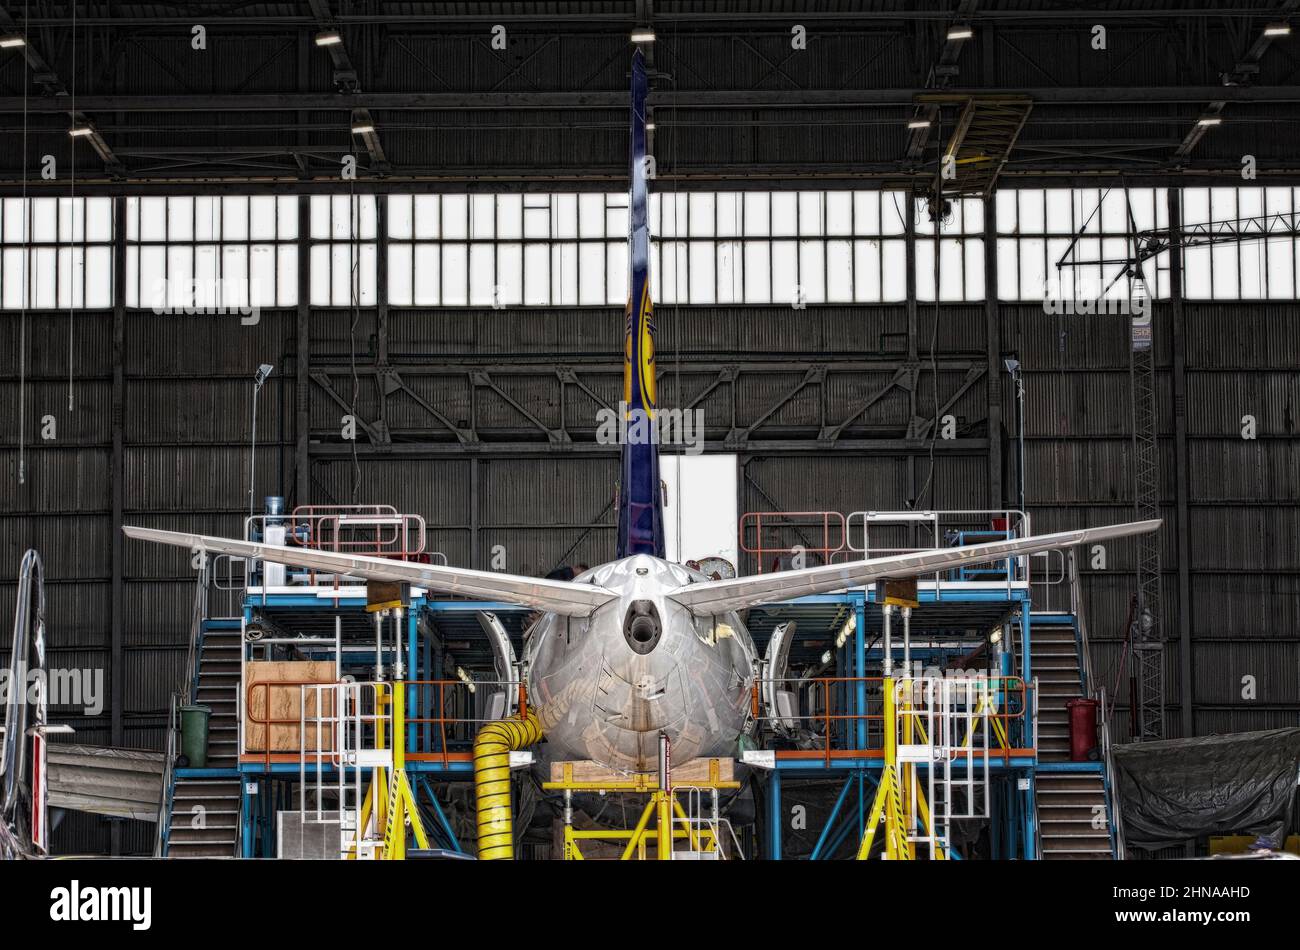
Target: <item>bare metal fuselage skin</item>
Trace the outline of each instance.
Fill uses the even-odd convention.
[[[597,609],[590,617],[576,619],[547,613],[530,630],[525,652],[529,702],[539,717],[546,740],[542,750],[545,761],[588,760],[622,772],[647,772],[656,770],[660,733],[668,735],[674,765],[701,756],[735,756],[739,736],[752,727],[751,694],[755,672],[753,644],[737,613],[698,616],[665,596],[663,592],[706,578],[675,564],[647,555],[636,555],[594,568],[577,578],[619,593],[619,598]],[[655,606],[661,632],[650,651],[626,632],[629,610],[648,601]]]

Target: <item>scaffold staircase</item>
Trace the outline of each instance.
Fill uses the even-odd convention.
[[[1099,696],[1090,690],[1091,671],[1086,629],[1082,617],[1077,565],[1072,552],[1067,558],[1071,608],[1068,612],[1035,612],[1031,618],[1030,657],[1032,675],[1038,686],[1037,740],[1039,766],[1035,772],[1035,804],[1038,820],[1040,858],[1047,860],[1078,859],[1113,860],[1119,838],[1113,824],[1105,751],[1108,742],[1103,693],[1100,728],[1101,747],[1097,763],[1071,763],[1068,701]]]
[[[241,783],[238,771],[238,696],[242,642],[241,626],[238,617],[208,617],[208,588],[211,571],[205,568],[199,575],[191,623],[190,648],[184,691],[176,702],[188,701],[211,709],[207,760],[199,773],[172,774],[165,827],[160,827],[157,853],[174,858],[235,858],[238,846],[241,799]],[[179,736],[174,708],[169,756],[175,758]]]

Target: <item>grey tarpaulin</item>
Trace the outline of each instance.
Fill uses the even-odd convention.
[[[1139,743],[1112,747],[1125,838],[1128,844],[1148,848],[1168,846],[1206,835],[1235,834],[1267,835],[1280,843],[1290,824],[1300,763],[1300,728],[1282,729]]]

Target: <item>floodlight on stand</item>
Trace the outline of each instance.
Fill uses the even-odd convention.
[[[336,45],[342,42],[341,34],[335,30],[327,30],[316,34],[314,40],[316,46],[327,46]]]
[[[1018,374],[1020,366],[1019,360],[1012,358],[1006,358],[1004,361],[1004,367],[1013,377]]]
[[[252,397],[250,447],[249,466],[250,470],[249,481],[249,517],[250,523],[254,515],[255,481],[257,406],[258,395],[266,380],[274,370],[274,365],[264,363],[259,365],[254,378],[254,386]]]

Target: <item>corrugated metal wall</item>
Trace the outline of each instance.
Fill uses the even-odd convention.
[[[1273,303],[1185,303],[1187,457],[1192,695],[1184,696],[1179,678],[1178,557],[1175,526],[1176,476],[1172,383],[1172,325],[1167,304],[1156,307],[1157,381],[1160,404],[1163,599],[1166,652],[1167,735],[1181,735],[1181,703],[1191,701],[1196,734],[1296,725],[1300,718],[1300,513],[1300,432],[1300,323],[1291,309]],[[1004,307],[1003,349],[1016,350],[1026,369],[1028,502],[1039,531],[1125,519],[1131,510],[1131,433],[1125,317],[1050,317],[1034,306]],[[1099,572],[1083,562],[1095,675],[1121,700],[1115,735],[1127,735],[1128,671],[1117,671],[1132,584],[1134,545],[1124,541],[1109,547],[1107,569]],[[1256,418],[1256,438],[1243,439],[1243,415]],[[1008,388],[1004,405],[1015,406]]]
[[[1192,681],[1181,684],[1169,308],[1157,311],[1161,445],[1168,734],[1180,734],[1180,703],[1190,701],[1198,733],[1295,725],[1300,707],[1300,518],[1297,510],[1300,325],[1291,308],[1269,303],[1186,304]],[[271,310],[249,328],[233,317],[179,317],[129,312],[125,327],[124,485],[127,522],[220,534],[237,534],[247,501],[250,371],[261,361],[277,366],[259,401],[258,495],[291,490],[295,479],[293,393],[294,313]],[[25,546],[40,548],[49,574],[51,651],[55,665],[108,666],[111,586],[111,314],[75,314],[75,410],[66,410],[67,314],[28,314],[28,481],[16,486],[17,373],[11,361],[0,379],[1,442],[7,486],[0,526],[0,610],[11,615],[14,570]],[[600,562],[612,549],[613,456],[423,460],[367,454],[355,469],[350,457],[314,457],[309,487],[313,502],[389,502],[428,519],[432,545],[458,564],[471,562],[471,526],[479,525],[478,564],[503,544],[508,570],[540,574],[559,563]],[[1124,520],[1131,511],[1128,375],[1125,326],[1119,318],[1050,317],[1029,304],[1000,306],[1003,353],[1019,357],[1026,371],[1028,500],[1037,531]],[[596,360],[595,384],[607,398],[617,393],[619,311],[394,311],[388,343],[423,396],[458,419],[472,398],[469,387],[418,371],[461,359],[560,356]],[[939,453],[931,477],[926,455],[828,452],[742,456],[742,510],[901,508],[929,478],[936,508],[976,508],[990,503],[986,456]],[[663,309],[660,361],[669,370],[679,348],[683,358],[725,360],[906,354],[907,315],[903,306]],[[179,550],[128,543],[124,561],[124,730],[128,746],[158,747],[168,695],[181,675],[192,586],[188,554]],[[1116,674],[1134,564],[1132,543],[1112,544],[1105,570],[1083,563],[1095,671],[1109,687]],[[980,357],[982,307],[942,307],[937,358]],[[759,417],[798,377],[780,371],[742,380],[736,405],[740,423]],[[310,317],[313,355],[336,366],[350,345],[347,313],[319,310]],[[105,822],[73,816],[59,833],[62,850],[101,851],[108,847]],[[527,409],[553,425],[560,419],[547,391],[521,375],[502,382]],[[828,397],[834,413],[873,392],[880,381],[866,373],[836,379]],[[905,426],[909,404],[892,396],[872,409],[869,424]],[[773,418],[784,425],[816,424],[817,405],[800,396]],[[78,742],[108,742],[109,715],[77,720]],[[987,393],[982,380],[957,404],[958,415],[982,421]],[[312,427],[336,426],[339,408],[313,388]],[[368,365],[374,313],[359,321],[359,360]],[[16,318],[0,320],[0,342],[9,353],[18,351]],[[1014,431],[1014,391],[1001,380],[1005,430]],[[917,319],[924,363],[933,308],[923,304]],[[58,439],[43,442],[36,434],[46,412],[58,419]],[[362,382],[362,415],[374,412],[373,385]],[[125,838],[127,848],[147,847],[147,835],[135,828]],[[510,426],[520,422],[492,409],[484,424]],[[1241,438],[1243,415],[1256,418],[1257,438]],[[931,398],[925,376],[917,407],[926,415]],[[1128,730],[1122,702],[1116,734]]]

